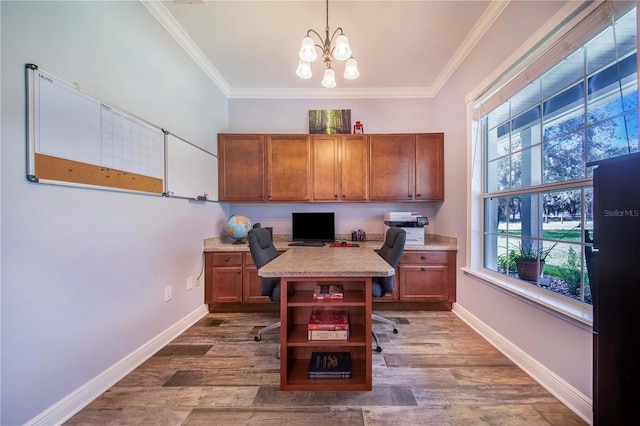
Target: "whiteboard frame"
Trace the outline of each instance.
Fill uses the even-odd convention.
[[[162,133],[162,128],[127,111],[101,98],[83,90],[46,71],[40,70],[36,64],[25,64],[26,115],[26,134],[27,138],[26,149],[26,177],[28,181],[36,183],[45,183],[66,186],[78,187],[136,193],[148,195],[163,196],[166,178],[166,168],[167,160],[165,147],[163,147],[163,168],[161,177],[154,177],[105,166],[83,163],[92,166],[100,167],[127,174],[132,174],[146,178],[155,179],[161,181],[161,191],[156,192],[143,189],[135,189],[124,187],[69,181],[58,179],[39,178],[37,175],[36,164],[36,116],[35,110],[38,106],[36,102],[35,83],[36,71],[51,77],[88,97],[93,99],[108,107],[116,110]]]

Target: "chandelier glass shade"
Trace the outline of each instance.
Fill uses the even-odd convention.
[[[327,88],[332,88],[336,86],[335,72],[331,66],[332,60],[342,61],[346,61],[345,65],[344,78],[348,80],[353,80],[359,77],[359,72],[357,66],[357,61],[353,58],[348,39],[341,28],[337,28],[331,36],[328,21],[328,0],[326,0],[326,21],[325,36],[324,41],[321,35],[314,30],[310,29],[302,40],[299,52],[299,59],[296,73],[300,78],[307,79],[312,78],[311,63],[318,59],[317,47],[322,53],[322,60],[326,66],[321,85]],[[317,37],[318,44],[312,36]]]

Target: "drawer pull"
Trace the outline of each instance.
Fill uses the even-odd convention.
[[[229,262],[230,260],[230,259],[227,255],[225,258],[225,262]]]
[[[422,260],[425,260],[426,258],[423,254],[421,257]]]

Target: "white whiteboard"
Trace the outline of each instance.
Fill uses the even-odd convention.
[[[193,199],[204,201],[218,201],[218,187],[217,183],[218,171],[218,162],[216,156],[166,131],[166,160],[165,196]]]

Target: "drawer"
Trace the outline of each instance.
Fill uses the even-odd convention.
[[[236,253],[214,253],[212,257],[213,257],[213,266],[241,266],[243,261],[243,253],[240,252]]]
[[[441,251],[415,252],[405,251],[402,256],[400,262],[402,264],[446,264],[448,256],[447,252]]]

